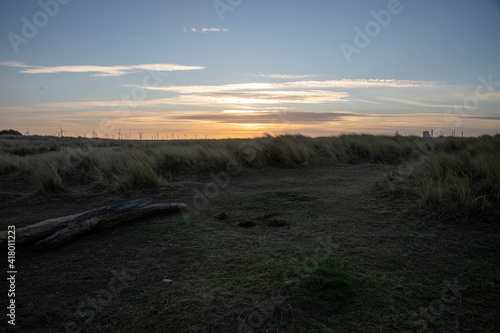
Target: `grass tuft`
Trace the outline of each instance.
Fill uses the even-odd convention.
[[[419,205],[425,209],[443,215],[450,215],[463,220],[472,220],[489,216],[500,216],[500,155],[488,153],[480,153],[474,157],[467,151],[454,156],[441,153],[428,157],[424,160],[422,169],[415,174],[416,189]]]
[[[38,191],[42,193],[51,193],[61,191],[63,188],[63,179],[60,174],[56,165],[56,161],[47,161],[50,157],[46,155],[44,159],[43,157],[39,162],[34,165],[34,181],[36,185]]]

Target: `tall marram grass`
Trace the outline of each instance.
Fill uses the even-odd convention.
[[[500,134],[494,137],[488,136],[472,139],[466,139],[448,138],[443,140],[434,153],[422,155],[418,160],[411,161],[401,166],[398,172],[389,177],[392,188],[400,194],[407,195],[412,198],[418,207],[439,218],[452,217],[463,221],[488,220],[498,222],[500,218]]]
[[[474,155],[467,151],[463,151],[455,155],[440,153],[425,159],[421,170],[416,173],[417,191],[420,205],[429,210],[441,215],[450,215],[465,220],[472,220],[476,218],[483,218],[487,215],[491,217],[500,217],[500,154],[481,152]]]
[[[378,163],[388,165],[399,170],[390,175],[388,182],[393,190],[413,200],[420,208],[438,215],[449,216],[467,220],[488,217],[499,216],[500,198],[500,135],[475,138],[445,138],[425,139],[417,137],[398,137],[363,135],[342,135],[338,137],[327,137],[313,138],[300,135],[289,135],[273,136],[268,135],[254,139],[149,141],[124,141],[100,139],[4,136],[0,137],[0,176],[8,174],[19,174],[30,179],[38,191],[45,192],[59,191],[77,185],[86,185],[106,191],[154,187],[161,181],[187,179],[191,176],[239,168],[300,167],[322,163]]]
[[[125,150],[109,148],[93,149],[84,149],[66,148],[60,151],[53,152],[30,158],[27,164],[26,172],[31,175],[39,191],[44,192],[51,192],[62,190],[65,183],[69,185],[82,184],[89,184],[105,190],[120,190],[130,188],[144,188],[154,186],[158,183],[158,173],[154,158],[142,151],[135,148],[129,148]]]

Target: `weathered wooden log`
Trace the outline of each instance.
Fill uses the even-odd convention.
[[[102,207],[76,214],[52,219],[46,220],[35,224],[20,228],[16,228],[16,244],[18,244],[39,238],[45,237],[76,222],[86,220],[92,217],[100,215],[107,214],[118,211],[126,211],[131,210],[151,202],[152,198],[143,198],[115,205]],[[2,232],[0,235],[0,247],[6,245],[7,236],[7,232]]]
[[[166,212],[185,209],[187,205],[180,203],[171,203],[169,204],[155,204],[146,206],[142,206],[130,211],[116,211],[112,213],[92,217],[82,221],[78,221],[54,233],[48,237],[36,243],[35,249],[40,250],[45,250],[54,248],[68,242],[76,237],[97,227],[105,227],[116,224],[116,222],[120,223],[143,217]]]
[[[152,198],[143,198],[110,206],[102,207],[77,214],[51,219],[47,220],[28,226],[16,229],[16,244],[46,237],[75,223],[89,220],[96,217],[103,217],[102,221],[106,221],[110,222],[114,219],[126,218],[129,214],[129,219],[141,216],[129,213],[151,202]],[[7,232],[0,232],[0,247],[7,245]],[[154,208],[149,208],[150,212],[154,211]],[[143,214],[148,214],[147,212],[143,212]]]

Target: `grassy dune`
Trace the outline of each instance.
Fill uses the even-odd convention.
[[[364,135],[343,135],[339,137],[312,138],[299,135],[285,135],[275,137],[269,136],[253,139],[178,141],[123,141],[98,139],[0,136],[0,175],[17,173],[32,180],[35,192],[48,193],[69,190],[76,185],[89,185],[91,189],[113,192],[135,188],[152,188],[160,184],[199,175],[239,168],[300,167],[317,165],[323,163],[352,163],[370,162],[388,165],[388,175],[384,186],[391,191],[412,198],[419,208],[436,215],[467,220],[484,217],[496,217],[500,209],[500,135],[475,138],[447,138],[425,139],[414,137],[395,137]]]

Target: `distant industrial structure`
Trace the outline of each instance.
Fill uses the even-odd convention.
[[[433,128],[430,132],[428,131],[423,131],[423,138],[433,138],[434,136],[434,132]]]
[[[434,136],[434,132],[433,128],[430,132],[428,131],[423,131],[423,138],[433,138]],[[457,135],[455,126],[451,134],[451,137],[456,137]],[[439,131],[439,137],[443,137],[444,136],[444,132],[443,131]],[[461,135],[462,138],[464,136],[464,132],[462,130]]]

